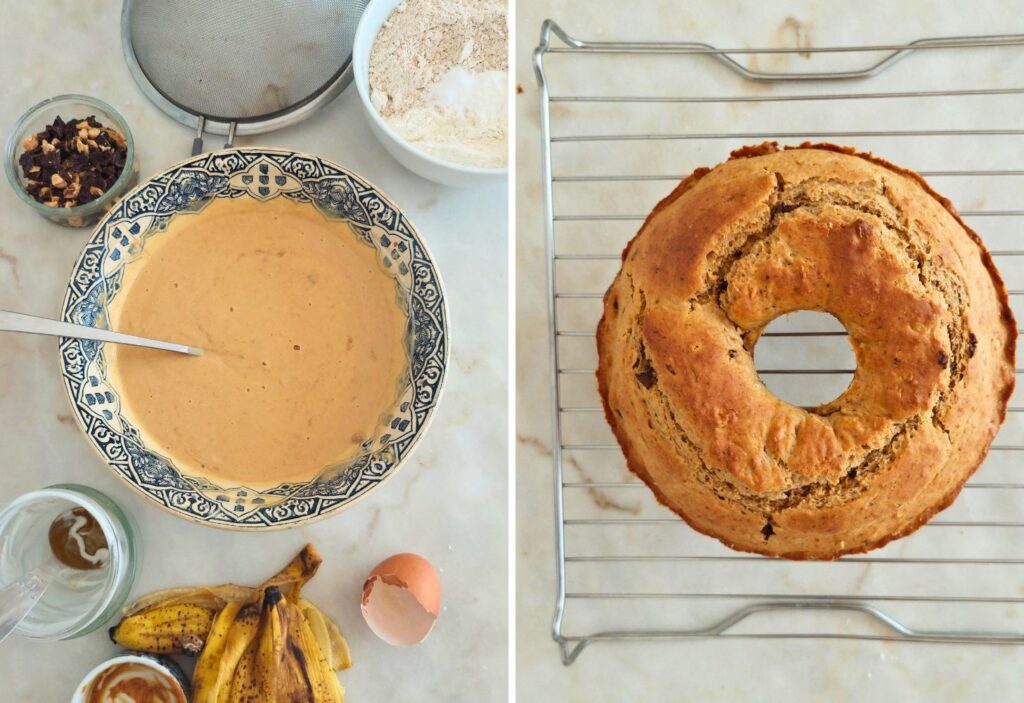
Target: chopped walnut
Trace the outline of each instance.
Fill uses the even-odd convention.
[[[103,130],[120,148],[125,149],[127,146],[126,140],[124,138],[120,133],[115,130],[105,127],[104,126]]]
[[[79,178],[76,176],[72,183],[68,184],[65,188],[63,194],[65,198],[72,200],[77,198],[81,189],[81,184]]]

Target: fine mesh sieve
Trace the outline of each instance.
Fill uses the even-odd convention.
[[[264,132],[299,121],[336,96],[351,81],[351,56],[356,27],[367,0],[153,0],[125,0],[122,12],[122,39],[128,64],[139,87],[160,108],[181,123],[198,129],[193,154],[201,150],[203,131],[228,135],[228,146],[236,133],[249,134]]]

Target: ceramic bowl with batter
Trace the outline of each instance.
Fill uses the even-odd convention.
[[[202,347],[202,357],[64,338],[60,342],[63,379],[78,423],[107,464],[138,491],[177,515],[215,526],[243,529],[279,529],[323,517],[354,503],[393,474],[425,431],[439,398],[448,358],[447,312],[441,281],[428,250],[410,222],[388,198],[361,177],[316,156],[275,149],[243,148],[198,155],[161,173],[127,195],[99,224],[73,271],[63,308],[63,320]]]

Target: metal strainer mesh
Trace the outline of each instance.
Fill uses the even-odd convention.
[[[327,88],[348,65],[351,59],[355,30],[367,0],[125,0],[126,30],[139,65],[152,86],[172,103],[189,113],[219,122],[251,122],[286,113],[306,103]]]

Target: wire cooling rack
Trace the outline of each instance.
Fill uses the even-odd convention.
[[[968,223],[982,234],[1006,280],[1018,320],[1024,299],[1024,209],[1024,129],[1019,129],[1024,89],[1012,83],[1024,70],[1024,35],[951,37],[884,46],[719,49],[704,43],[590,42],[576,39],[550,20],[544,23],[534,61],[541,94],[553,408],[556,545],[558,588],[553,633],[567,665],[595,641],[723,637],[860,639],[943,642],[1024,643],[1024,502],[1024,478],[1018,460],[1024,447],[1024,408],[1017,397],[988,458],[955,503],[912,536],[865,555],[824,563],[796,563],[736,553],[693,531],[664,508],[629,471],[601,413],[593,372],[597,360],[593,337],[604,291],[617,271],[620,252],[653,205],[696,167],[721,162],[735,147],[770,140],[793,144],[808,140],[849,144],[917,170],[957,204]],[[758,370],[768,387],[791,403],[813,405],[836,397],[849,384],[855,363],[841,325],[824,315],[796,313],[772,324],[757,347]]]

